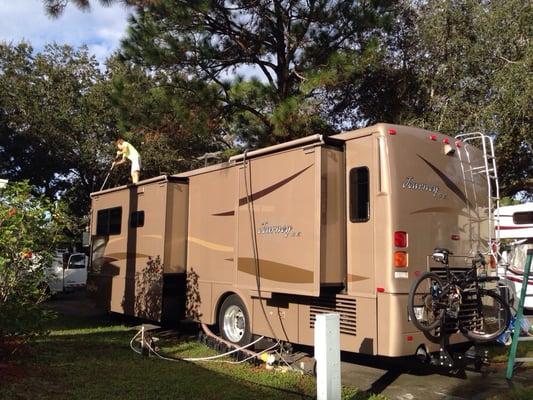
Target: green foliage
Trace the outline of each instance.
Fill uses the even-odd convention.
[[[402,102],[414,103],[418,98],[423,100],[422,107],[414,107],[414,113],[400,113],[392,120],[454,134],[465,132],[482,131],[493,135],[496,139],[498,168],[502,195],[511,196],[523,191],[533,197],[533,159],[531,123],[531,110],[533,106],[533,80],[527,79],[533,66],[533,52],[530,40],[532,34],[530,21],[533,17],[533,6],[527,0],[513,0],[502,2],[481,2],[473,0],[432,0],[421,4],[406,2],[406,10],[402,13],[401,34],[407,40],[395,42],[402,51],[395,51],[400,68],[387,68],[408,83],[409,90],[401,94]]]
[[[23,43],[16,45],[0,43],[0,173],[12,180],[27,180],[40,191],[51,197],[61,195],[69,199],[70,208],[73,215],[84,216],[88,210],[88,194],[97,189],[107,169],[112,154],[111,141],[116,135],[114,114],[107,101],[103,86],[104,75],[100,72],[96,60],[89,55],[86,48],[75,50],[68,46],[50,45],[36,55],[30,45]]]
[[[375,1],[341,0],[251,2],[240,0],[217,2],[206,0],[187,2],[175,0],[99,0],[101,4],[124,3],[133,9],[129,32],[121,47],[121,58],[129,62],[111,61],[107,77],[89,65],[95,61],[82,52],[48,49],[33,59],[30,49],[21,47],[0,53],[5,62],[0,68],[0,136],[0,170],[19,178],[28,178],[51,194],[74,185],[67,194],[73,209],[87,211],[87,195],[104,177],[112,151],[104,146],[112,137],[132,130],[131,140],[140,150],[145,162],[144,177],[197,167],[199,155],[220,150],[223,157],[235,153],[239,148],[270,145],[313,133],[326,133],[387,121],[455,134],[470,131],[485,131],[496,138],[500,184],[504,196],[533,197],[533,162],[531,119],[533,80],[529,79],[533,65],[531,40],[533,7],[527,0],[492,1],[462,0],[379,0]],[[68,2],[87,10],[91,0],[42,0],[49,13],[59,15]],[[79,148],[89,161],[80,165],[54,162],[73,158],[62,148]],[[76,142],[62,146],[73,132],[83,132],[82,138],[97,137],[85,148]],[[125,168],[112,174],[111,184],[124,183],[129,175]],[[70,124],[78,114],[83,121],[84,128]],[[32,161],[44,165],[32,175]],[[86,71],[80,74],[81,79],[71,79],[72,71]]]
[[[276,143],[307,135],[313,130],[333,132],[329,120],[330,110],[335,108],[342,99],[331,97],[328,105],[324,101],[324,89],[337,86],[349,78],[356,78],[350,71],[360,68],[360,58],[372,58],[372,53],[378,51],[381,38],[389,28],[393,15],[392,1],[383,0],[370,2],[352,1],[300,1],[248,2],[239,0],[227,2],[161,0],[137,7],[131,19],[129,34],[122,46],[122,55],[136,64],[167,71],[172,80],[178,72],[190,80],[206,82],[217,87],[226,127],[230,135],[239,143],[249,147]],[[246,79],[238,76],[233,82],[227,82],[226,76],[245,73],[253,77]]]
[[[108,75],[107,90],[110,104],[117,113],[117,126],[120,132],[129,132],[130,137],[126,137],[142,152],[143,176],[155,176],[165,173],[169,174],[194,168],[198,163],[195,157],[230,146],[223,141],[223,132],[220,126],[220,117],[216,92],[209,85],[185,80],[176,75],[170,82],[166,73],[150,73],[143,68],[115,59],[108,61]]]
[[[50,317],[50,313],[42,308],[40,304],[46,297],[43,285],[45,278],[45,265],[50,262],[51,252],[57,242],[62,238],[60,226],[62,219],[61,213],[44,196],[36,196],[31,193],[31,188],[27,182],[9,183],[0,193],[0,340],[10,336],[27,338],[44,332],[44,322]]]

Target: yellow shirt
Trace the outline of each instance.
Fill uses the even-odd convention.
[[[122,151],[123,159],[127,157],[130,161],[135,159],[139,159],[141,157],[140,156],[137,150],[129,143],[125,141],[123,143],[123,147]]]

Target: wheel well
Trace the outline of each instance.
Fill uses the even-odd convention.
[[[234,292],[226,292],[220,296],[218,300],[217,304],[214,311],[215,311],[214,320],[216,325],[218,326],[218,316],[222,305],[225,300],[232,295],[237,295],[238,297],[238,294]]]

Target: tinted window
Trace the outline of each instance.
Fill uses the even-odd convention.
[[[533,224],[533,212],[517,212],[513,214],[513,222],[516,224]]]
[[[121,230],[122,207],[117,207],[113,208],[105,209],[97,211],[97,222],[96,235],[115,235],[120,234]]]
[[[351,169],[350,174],[350,186],[349,190],[350,198],[350,220],[353,222],[365,222],[369,220],[370,214],[370,198],[369,175],[369,171],[367,167],[360,167]]]
[[[135,228],[144,226],[144,220],[145,214],[144,216],[144,211],[135,211],[131,213],[130,218],[130,226],[131,228]]]
[[[68,268],[71,269],[81,269],[85,268],[85,256],[80,254],[81,255],[74,255],[70,257],[70,260]]]

